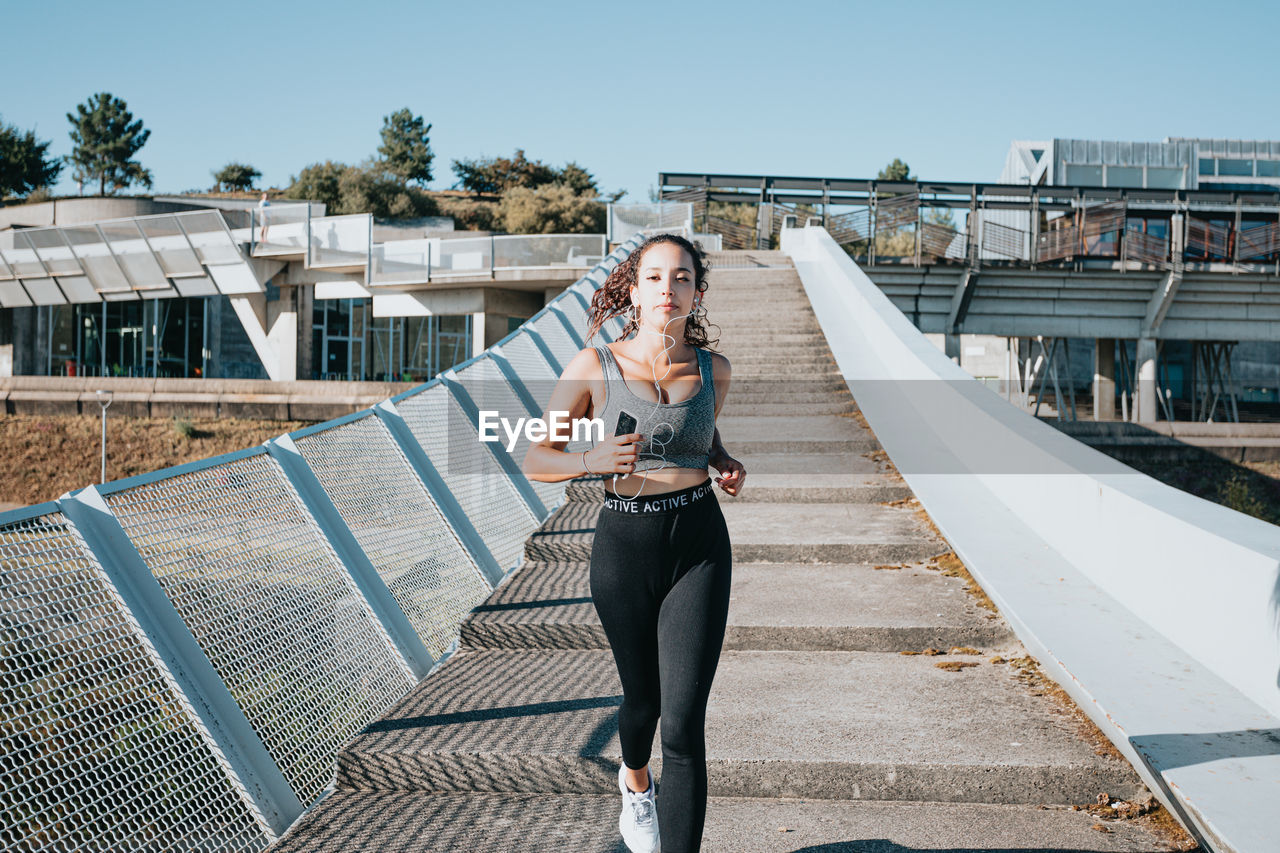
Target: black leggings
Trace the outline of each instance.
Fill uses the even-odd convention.
[[[657,805],[663,853],[681,853],[699,850],[706,810],[707,782],[704,727],[706,704],[722,646],[728,609],[731,575],[731,547],[725,522],[709,478],[702,485],[628,501],[608,494],[598,520],[591,553],[590,580],[591,595],[617,664],[624,697],[619,711],[618,726],[624,763],[637,770],[649,762],[655,729],[661,717],[662,779]]]

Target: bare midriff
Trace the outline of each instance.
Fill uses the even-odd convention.
[[[620,497],[627,498],[634,497],[639,490],[641,496],[650,496],[697,486],[708,478],[708,471],[689,468],[662,468],[632,474],[618,475],[616,490],[612,476],[605,480],[605,490]]]

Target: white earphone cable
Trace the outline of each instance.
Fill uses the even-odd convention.
[[[665,455],[666,446],[674,439],[674,427],[670,422],[662,421],[653,425],[654,434],[650,435],[650,447],[649,456],[658,458],[662,464],[654,468],[645,469],[642,473],[640,488],[626,499],[633,499],[639,496],[647,483],[647,476],[650,471],[659,470],[671,466]],[[695,297],[693,309],[685,314],[669,318],[664,325],[662,332],[651,332],[641,329],[637,307],[633,302],[637,332],[644,331],[649,334],[658,334],[671,343],[664,345],[662,351],[651,359],[651,373],[657,397],[649,416],[656,414],[661,407],[662,391],[659,378],[656,374],[656,360],[661,355],[665,355],[677,344],[674,337],[665,332],[672,322],[692,316],[699,306],[699,299]],[[669,433],[665,440],[657,438],[657,433],[662,427],[666,427]],[[628,497],[617,492],[618,473],[614,473],[612,483],[615,493],[622,497]],[[666,371],[661,378],[665,379],[672,369],[669,358]],[[701,366],[699,361],[699,374],[701,378]],[[698,394],[703,392],[700,385]]]

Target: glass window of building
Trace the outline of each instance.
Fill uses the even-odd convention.
[[[1166,167],[1147,167],[1147,187],[1163,189],[1178,189],[1183,188],[1183,169]]]
[[[1280,177],[1280,160],[1268,160],[1258,159],[1256,165],[1256,174],[1260,177]]]
[[[1084,186],[1103,186],[1103,169],[1102,165],[1073,164],[1067,163],[1065,169],[1065,176],[1067,185]]]
[[[1218,158],[1218,175],[1241,176],[1253,176],[1253,159]]]
[[[321,379],[354,381],[364,379],[364,324],[366,307],[364,299],[336,299],[332,300],[315,300],[313,328],[313,377]],[[315,334],[316,329],[320,332],[318,340]]]
[[[84,376],[173,377],[199,377],[204,375],[206,364],[206,303],[203,297],[78,304],[42,307],[38,322],[44,362],[40,369],[50,375]]]
[[[342,299],[338,300],[316,300],[313,321],[312,379],[422,382],[470,357],[471,339],[470,317],[466,315],[448,316],[373,318],[366,299]]]
[[[1141,188],[1143,184],[1143,168],[1128,166],[1106,166],[1106,187],[1132,187]]]
[[[1216,174],[1215,167],[1215,160],[1212,158],[1200,158],[1198,162],[1198,174],[1204,176],[1212,176]]]

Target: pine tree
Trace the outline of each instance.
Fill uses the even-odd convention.
[[[212,174],[220,191],[224,187],[227,191],[251,190],[255,181],[261,177],[261,172],[249,165],[236,162],[231,162]]]
[[[894,160],[878,173],[877,180],[896,181],[909,181],[916,180],[914,176],[910,174],[910,169],[908,165],[899,158],[894,158]]]
[[[425,124],[422,117],[416,116],[406,107],[384,117],[381,132],[382,145],[378,149],[384,168],[402,182],[415,181],[424,186],[432,179],[431,164],[434,156],[429,146],[429,133],[433,125]]]
[[[75,167],[74,176],[79,181],[99,180],[101,195],[105,195],[108,182],[114,191],[135,183],[148,188],[152,185],[152,174],[137,161],[131,159],[150,137],[150,130],[144,128],[141,119],[135,121],[123,100],[101,91],[76,108],[76,113],[68,113],[67,118],[73,127],[70,134],[74,147],[69,159]]]
[[[33,131],[21,131],[17,127],[0,123],[0,200],[9,195],[24,196],[38,188],[50,186],[55,182],[62,168],[61,157],[47,157],[48,141],[42,142],[37,139]]]

